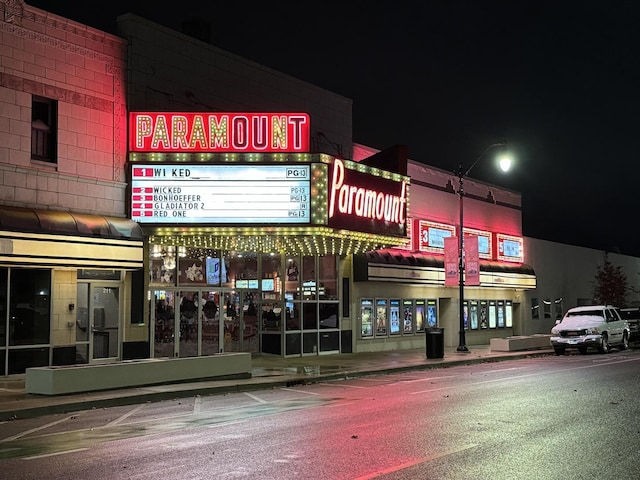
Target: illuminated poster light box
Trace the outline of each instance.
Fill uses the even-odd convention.
[[[129,151],[134,152],[244,152],[261,153],[276,152],[301,153],[309,151],[310,137],[310,122],[309,115],[305,113],[229,113],[133,112],[129,116]]]
[[[310,165],[169,165],[157,164],[132,164],[131,169],[131,218],[135,221],[146,224],[193,224],[271,224],[309,224],[311,207]]]
[[[514,236],[497,233],[496,235],[497,245],[497,259],[499,260],[522,263],[524,261],[523,246],[523,238]]]
[[[492,240],[492,234],[491,232],[465,227],[464,232],[465,236],[469,235],[473,235],[478,237],[478,254],[479,258],[491,260],[493,255]]]
[[[419,220],[418,224],[419,246],[419,250],[421,251],[444,254],[444,238],[455,236],[455,226],[423,220]]]

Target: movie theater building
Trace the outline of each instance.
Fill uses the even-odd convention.
[[[133,112],[130,117],[131,218],[140,223],[148,240],[149,318],[154,356],[192,356],[234,351],[246,351],[285,356],[422,347],[428,327],[446,328],[448,345],[457,341],[459,303],[457,281],[447,287],[444,273],[445,237],[457,238],[459,230],[455,219],[459,206],[452,175],[407,160],[404,148],[393,148],[353,162],[324,154],[308,154],[310,117],[303,113],[233,113]],[[466,245],[475,241],[480,273],[475,281],[466,276],[465,324],[470,344],[487,344],[490,338],[511,335],[522,317],[522,291],[536,287],[533,270],[524,263],[518,194],[470,181],[467,194],[469,216]],[[393,165],[396,170],[409,171],[413,177],[377,168],[377,164]]]
[[[130,116],[130,162],[131,218],[140,224],[147,240],[148,316],[154,356],[190,356],[239,351],[287,356],[352,351],[354,326],[350,302],[351,277],[348,259],[356,254],[405,244],[411,182],[407,176],[324,154],[309,154],[311,117],[304,113],[239,113],[133,112]]]

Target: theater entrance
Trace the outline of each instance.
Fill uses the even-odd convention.
[[[154,357],[189,357],[228,352],[259,352],[258,295],[257,290],[241,289],[203,289],[175,289],[153,290],[151,297],[155,302],[155,308],[151,310],[154,328],[153,333]]]

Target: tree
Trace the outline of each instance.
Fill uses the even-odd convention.
[[[595,278],[594,299],[597,304],[604,304],[613,305],[617,307],[624,307],[626,302],[626,297],[628,286],[626,275],[622,270],[622,266],[614,266],[608,258],[606,251],[603,255],[603,264],[598,266]]]

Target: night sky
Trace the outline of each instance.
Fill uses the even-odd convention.
[[[489,158],[483,157],[469,176],[521,192],[523,200],[523,235],[639,256],[637,225],[640,220],[639,156],[637,144],[640,106],[640,3],[632,1],[483,1],[301,2],[180,1],[168,8],[164,2],[124,1],[86,2],[31,0],[29,4],[115,34],[117,16],[128,11],[179,31],[182,22],[196,16],[212,23],[212,44],[353,100],[354,142],[381,149],[397,144],[408,145],[410,159],[452,171],[461,163],[468,168],[490,144],[506,139],[517,164],[508,176],[495,172]]]

